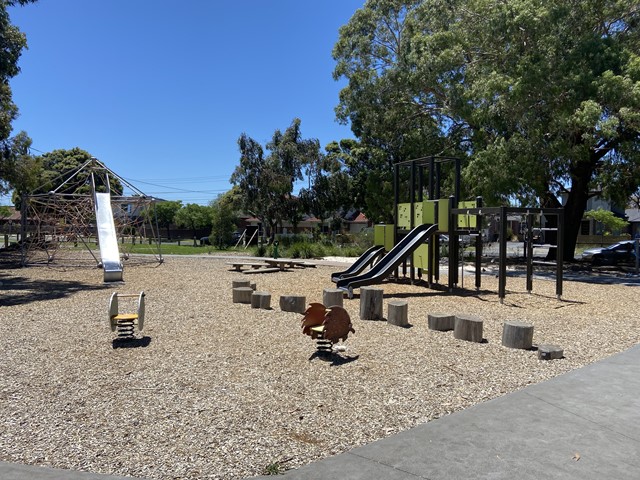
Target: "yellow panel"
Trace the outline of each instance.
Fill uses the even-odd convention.
[[[416,226],[423,224],[423,203],[421,202],[416,202],[413,204],[414,208],[414,221],[413,225]]]
[[[416,249],[413,254],[412,265],[416,268],[420,268],[424,270],[428,270],[428,244],[423,244]]]
[[[425,200],[423,210],[423,223],[428,224],[435,224],[435,216],[436,200]]]
[[[447,232],[449,228],[448,223],[449,225],[449,216],[450,214],[449,201],[447,198],[438,200],[438,232]]]
[[[386,251],[390,251],[395,245],[394,244],[394,234],[395,226],[393,225],[386,225],[385,231],[385,235],[384,246]]]
[[[477,215],[458,215],[458,228],[465,229],[476,229],[477,223]],[[458,208],[476,208],[476,201],[468,201],[466,202],[459,202]]]
[[[382,224],[378,224],[380,225],[374,225],[374,245],[380,246],[384,246],[385,244],[385,229],[386,225]]]
[[[409,229],[411,224],[411,220],[410,216],[411,212],[411,204],[407,203],[398,204],[397,221],[397,227],[402,228]]]

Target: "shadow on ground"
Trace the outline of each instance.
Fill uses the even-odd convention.
[[[57,299],[70,296],[80,291],[109,289],[109,285],[100,285],[90,284],[78,281],[46,280],[33,280],[22,276],[0,273],[0,305],[5,306],[13,306],[26,304],[39,301]]]

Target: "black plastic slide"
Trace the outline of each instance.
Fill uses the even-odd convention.
[[[368,266],[373,264],[373,262],[384,255],[384,247],[382,246],[375,245],[366,250],[347,270],[339,272],[333,273],[331,280],[335,283],[340,279],[349,276],[354,276],[360,273]]]
[[[382,282],[387,277],[402,263],[406,257],[414,251],[430,236],[437,232],[438,228],[437,224],[424,224],[416,227],[412,230],[386,255],[370,270],[361,275],[343,278],[336,282],[336,286],[344,290],[348,291],[350,298],[352,297],[352,290],[361,286],[377,284]]]

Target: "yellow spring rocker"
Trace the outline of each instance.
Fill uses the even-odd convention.
[[[145,293],[143,291],[138,294],[120,294],[116,292],[111,295],[109,303],[109,317],[110,327],[112,332],[117,332],[118,336],[118,340],[127,340],[135,338],[135,330],[142,331],[144,326],[145,304]],[[137,298],[137,304],[135,307],[135,313],[119,313],[119,299],[130,299]],[[130,300],[126,304],[133,304],[134,302]]]

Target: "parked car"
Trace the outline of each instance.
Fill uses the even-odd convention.
[[[582,260],[589,261],[594,265],[607,265],[630,264],[635,264],[635,240],[626,240],[611,245],[607,247],[597,248],[591,248],[584,251],[581,256]]]

